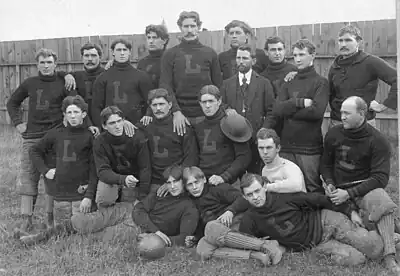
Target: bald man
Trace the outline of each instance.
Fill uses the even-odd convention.
[[[361,97],[351,96],[343,102],[340,110],[342,123],[331,128],[326,135],[324,143],[324,151],[322,159],[321,173],[326,184],[326,193],[334,204],[340,204],[347,201],[352,201],[362,210],[373,227],[377,227],[384,242],[384,263],[387,269],[396,275],[400,275],[400,268],[395,258],[396,251],[394,237],[395,226],[393,212],[396,206],[384,189],[389,182],[391,147],[387,138],[371,125],[367,123],[368,105]]]

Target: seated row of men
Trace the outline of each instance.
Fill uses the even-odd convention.
[[[55,200],[72,202],[73,212],[71,219],[37,234],[21,236],[20,240],[28,244],[36,242],[62,232],[95,232],[125,220],[132,213],[133,220],[143,231],[156,233],[168,245],[192,245],[198,242],[196,251],[203,257],[224,257],[244,259],[252,258],[260,260],[264,264],[275,264],[279,262],[285,249],[301,250],[313,247],[337,256],[338,261],[350,264],[363,263],[366,257],[372,258],[395,253],[393,210],[396,206],[378,185],[376,177],[377,172],[385,178],[390,161],[378,159],[385,164],[374,164],[377,154],[374,143],[380,144],[387,142],[378,131],[366,123],[363,109],[365,104],[360,98],[350,98],[343,103],[343,112],[355,122],[359,118],[357,128],[348,128],[344,125],[332,128],[328,133],[327,140],[333,139],[340,132],[341,145],[345,145],[346,137],[354,143],[354,131],[363,131],[363,138],[369,137],[369,148],[364,152],[363,163],[353,163],[358,166],[354,172],[362,172],[362,165],[368,164],[371,179],[334,186],[333,177],[322,170],[327,183],[325,187],[326,195],[317,193],[306,193],[302,172],[295,164],[279,156],[280,140],[274,130],[262,128],[257,132],[256,139],[259,153],[265,164],[261,176],[249,173],[244,175],[241,181],[234,181],[241,175],[213,182],[213,177],[206,174],[208,167],[201,168],[202,163],[196,161],[197,156],[213,154],[214,158],[224,154],[221,150],[211,152],[209,143],[199,144],[200,152],[190,152],[191,164],[184,161],[189,158],[187,148],[197,148],[196,139],[183,143],[190,131],[182,137],[175,133],[176,138],[181,140],[174,142],[167,134],[151,140],[151,129],[165,133],[173,128],[172,123],[162,130],[157,124],[167,119],[170,114],[169,109],[163,109],[161,105],[170,106],[167,92],[159,89],[150,91],[149,101],[157,119],[131,137],[124,133],[123,114],[117,107],[109,106],[100,113],[104,132],[94,140],[84,121],[88,106],[80,96],[69,96],[64,99],[62,107],[67,122],[66,126],[51,130],[31,149],[32,162],[46,178],[46,192],[53,196]],[[250,138],[252,131],[236,121],[232,123],[228,120],[240,115],[222,115],[222,119],[228,122],[225,126],[218,119],[218,135],[244,146]],[[333,166],[331,170],[338,177],[347,178],[340,156],[328,154],[326,167]],[[362,222],[356,211],[359,207],[368,211],[370,221],[375,222],[379,232],[358,227]],[[347,184],[347,193],[352,194],[351,200],[343,200],[340,193]],[[215,88],[206,87],[200,97],[214,95]],[[181,148],[180,158],[175,160],[168,150]],[[165,197],[160,197],[160,187],[163,183],[169,194]],[[205,114],[213,120],[220,107]],[[158,147],[162,136],[164,141],[171,140],[167,147]],[[233,141],[240,133],[242,141]],[[356,144],[365,143],[362,139],[358,139]],[[240,190],[234,187],[233,182],[240,186]],[[207,101],[205,107],[213,106]],[[337,253],[345,251],[347,256]],[[357,157],[350,156],[354,162]],[[352,110],[345,108],[352,105]],[[163,158],[165,163],[158,163]],[[210,128],[209,135],[214,131]]]

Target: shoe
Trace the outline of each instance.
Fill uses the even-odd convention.
[[[260,252],[256,251],[252,251],[250,254],[250,258],[255,259],[261,261],[261,263],[265,266],[270,266],[272,261],[270,255]]]
[[[394,275],[399,276],[400,276],[400,267],[397,262],[394,254],[389,254],[391,255],[386,255],[383,260],[384,265],[387,270]]]
[[[278,264],[282,258],[283,254],[285,251],[284,247],[280,246],[278,242],[275,240],[267,240],[261,245],[261,249],[260,251],[270,256],[273,265],[274,265]]]

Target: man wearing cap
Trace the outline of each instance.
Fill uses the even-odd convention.
[[[367,122],[375,127],[375,113],[384,111],[388,108],[397,109],[397,76],[396,69],[387,62],[376,56],[366,53],[359,48],[362,43],[362,39],[360,31],[356,26],[348,25],[339,30],[338,36],[339,54],[335,59],[329,71],[328,78],[330,90],[329,93],[329,104],[331,108],[330,117],[330,127],[341,123],[341,113],[340,111],[342,103],[347,97],[354,96],[359,96],[366,102],[369,108],[367,115]],[[387,99],[381,104],[375,101],[379,80],[383,81],[387,84],[391,86]]]
[[[319,167],[321,157],[323,149],[323,140],[321,128],[328,100],[328,81],[316,72],[313,62],[314,62],[316,47],[312,42],[306,39],[300,39],[292,46],[295,63],[298,69],[297,75],[290,81],[285,83],[282,87],[276,103],[274,107],[274,114],[282,119],[281,144],[280,155],[298,165],[301,169],[304,175],[307,191],[313,192],[316,191],[323,192],[322,185],[320,178]]]
[[[252,127],[248,120],[237,114],[227,116],[221,104],[221,95],[219,89],[213,85],[206,85],[200,91],[199,98],[199,102],[205,117],[204,121],[194,126],[195,131],[199,147],[199,166],[207,177],[209,183],[213,185],[217,185],[221,183],[228,183],[233,184],[246,170],[251,160],[251,154],[248,141],[250,140],[252,133]]]
[[[225,31],[227,35],[230,42],[231,49],[228,50],[219,54],[218,57],[223,77],[223,81],[224,80],[228,79],[237,74],[237,65],[236,61],[238,48],[244,44],[250,43],[249,39],[250,40],[254,38],[253,30],[251,28],[248,24],[242,21],[238,20],[232,20],[229,24],[225,26]],[[263,50],[261,49],[256,49],[254,58],[255,62],[252,66],[255,72],[260,73],[267,68],[268,60]]]
[[[227,115],[238,113],[250,121],[253,129],[252,138],[250,142],[250,146],[252,154],[252,161],[247,170],[256,173],[261,173],[262,163],[258,155],[258,151],[255,142],[256,133],[261,127],[270,128],[275,127],[275,120],[272,114],[274,99],[273,89],[271,83],[266,79],[262,77],[251,68],[256,62],[254,52],[250,45],[245,44],[238,47],[236,57],[237,67],[239,71],[232,77],[224,81],[221,90],[222,100],[227,109]]]

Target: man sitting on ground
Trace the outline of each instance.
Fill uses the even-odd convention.
[[[182,174],[183,170],[181,166],[177,165],[173,165],[165,169],[163,176],[169,194],[165,197],[157,197],[156,192],[152,192],[142,201],[136,204],[132,213],[132,217],[135,224],[140,227],[143,234],[139,235],[139,239],[148,233],[155,233],[165,242],[166,246],[179,245],[184,245],[186,237],[193,236],[196,229],[199,217],[196,207],[187,194],[184,188],[182,180]]]

